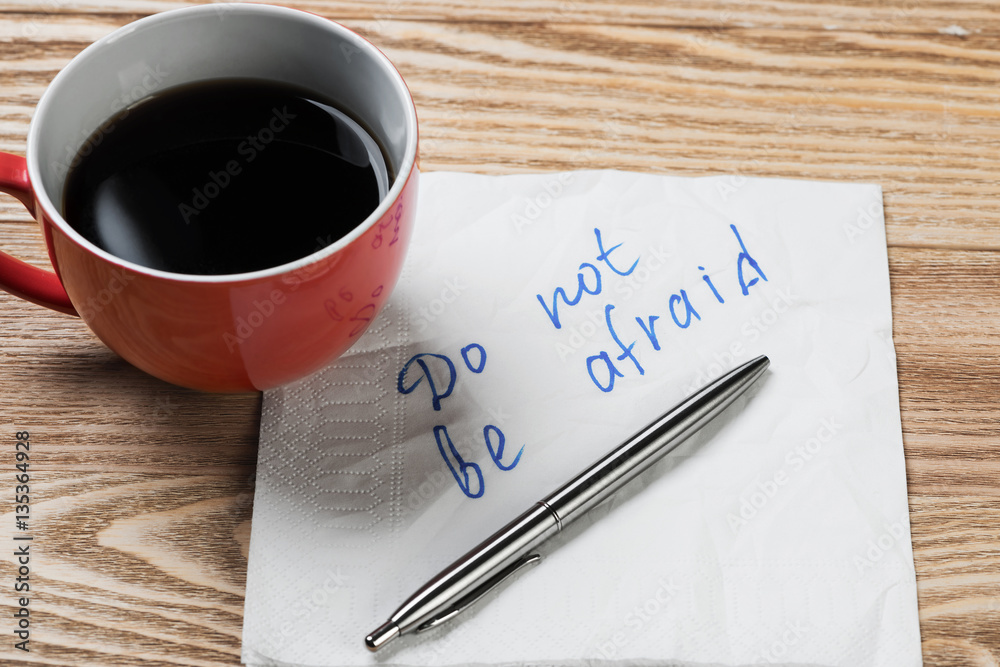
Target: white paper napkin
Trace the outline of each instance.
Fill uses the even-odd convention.
[[[265,394],[247,583],[242,659],[247,663],[321,666],[430,665],[919,665],[921,657],[900,425],[881,191],[878,186],[726,177],[691,179],[608,171],[493,177],[452,173],[423,174],[417,225],[404,273],[385,311],[347,355],[320,374]],[[755,391],[616,496],[543,547],[543,561],[439,630],[398,639],[377,654],[367,653],[362,639],[430,576],[708,380],[761,353],[773,363]]]

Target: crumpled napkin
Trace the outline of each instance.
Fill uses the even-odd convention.
[[[881,190],[873,185],[723,177],[689,179],[608,170],[494,177],[455,173],[423,174],[417,226],[403,275],[386,308],[347,355],[311,378],[265,393],[245,605],[243,661],[255,665],[816,665],[920,665],[921,655],[902,448]],[[426,579],[711,378],[759,354],[771,357],[771,368],[753,391],[620,493],[544,545],[542,562],[439,629],[398,639],[376,654],[367,653],[362,640]]]

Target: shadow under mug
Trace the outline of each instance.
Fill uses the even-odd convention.
[[[213,4],[167,11],[122,27],[83,50],[56,77],[40,99],[28,133],[26,158],[0,152],[0,190],[20,199],[40,224],[55,274],[0,253],[0,289],[64,313],[79,314],[105,344],[135,366],[170,383],[207,391],[265,390],[309,375],[336,359],[353,344],[384,305],[400,274],[415,215],[417,187],[417,121],[413,101],[399,73],[376,47],[343,26],[310,13],[269,5]],[[105,125],[118,111],[143,98],[174,86],[209,79],[244,77],[280,81],[303,87],[335,101],[374,132],[396,177],[383,201],[364,222],[338,241],[300,260],[268,269],[233,275],[186,275],[150,269],[113,256],[81,236],[63,218],[62,193],[67,172],[79,151],[93,134],[114,129]],[[282,234],[282,221],[274,220],[274,234]]]

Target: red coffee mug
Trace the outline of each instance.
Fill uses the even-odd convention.
[[[375,46],[341,25],[309,13],[268,5],[224,4],[170,10],[124,26],[85,49],[58,74],[40,100],[29,131],[26,158],[0,153],[0,189],[22,200],[41,225],[54,273],[44,271],[0,252],[0,288],[35,303],[81,317],[108,347],[142,370],[171,383],[207,391],[264,390],[307,376],[333,361],[356,341],[385,303],[398,278],[414,220],[417,189],[417,121],[413,101],[399,73]],[[259,271],[229,275],[185,275],[147,268],[113,256],[82,237],[62,216],[62,193],[66,175],[87,140],[114,130],[108,120],[133,102],[170,87],[208,79],[236,77],[276,80],[307,88],[335,101],[365,124],[380,142],[396,177],[383,201],[362,224],[336,242],[294,262]]]

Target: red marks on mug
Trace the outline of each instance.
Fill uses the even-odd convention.
[[[348,289],[342,288],[338,295],[341,303],[332,298],[325,299],[324,306],[329,317],[338,322],[346,320],[355,324],[348,335],[353,338],[363,332],[368,326],[374,317],[377,309],[374,302],[367,303],[349,315],[354,297]],[[384,285],[380,285],[371,292],[371,298],[377,298],[383,293]]]
[[[403,205],[400,201],[391,213],[387,214],[379,224],[377,228],[376,234],[372,241],[372,247],[376,249],[380,248],[383,244],[391,226],[391,238],[388,243],[389,247],[395,244],[399,241],[399,236],[400,222],[403,210]]]

